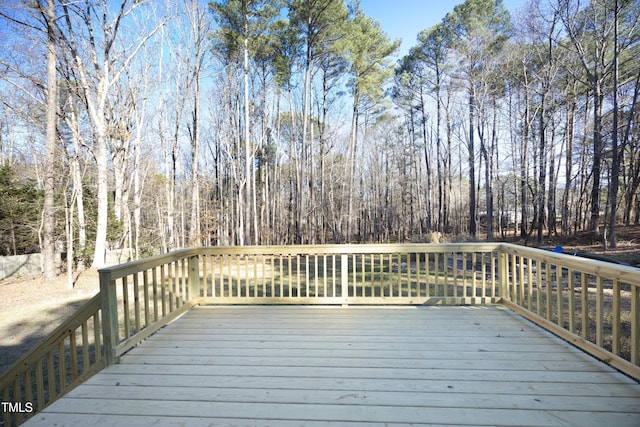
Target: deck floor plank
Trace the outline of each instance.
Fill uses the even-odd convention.
[[[197,307],[123,356],[119,365],[111,365],[30,420],[26,425],[195,425],[316,426],[339,425],[519,425],[640,426],[640,384],[505,309],[494,307],[240,307]]]

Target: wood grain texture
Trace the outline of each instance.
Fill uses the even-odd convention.
[[[640,384],[508,311],[498,307],[313,307],[286,306],[220,307],[196,307],[121,357],[120,364],[109,366],[29,421],[26,425],[255,425],[259,426],[328,425],[523,425],[640,426]]]

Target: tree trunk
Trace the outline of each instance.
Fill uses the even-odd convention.
[[[612,248],[617,248],[616,233],[617,205],[618,197],[620,167],[622,160],[624,150],[619,150],[618,141],[619,137],[618,132],[618,78],[618,17],[618,0],[614,1],[614,44],[613,85],[612,89],[613,95],[613,126],[611,134],[612,142],[611,184],[609,188],[609,205],[610,213],[608,233],[608,239],[605,235],[605,249],[608,240],[608,245]]]
[[[474,126],[475,108],[476,104],[473,87],[470,86],[469,91],[469,137],[468,153],[469,175],[469,231],[473,240],[477,239],[477,235],[476,190],[475,167],[475,156],[474,135],[475,131]]]
[[[249,57],[248,36],[245,35],[248,34],[248,16],[245,15],[244,61],[244,131],[245,163],[244,196],[244,240],[245,244],[250,244],[251,240],[251,223],[250,219],[251,215],[251,188],[252,178],[250,134],[250,126],[249,122],[250,116],[249,93]]]
[[[199,149],[199,124],[200,102],[200,79],[198,71],[195,78],[195,84],[194,103],[192,115],[191,150],[192,173],[191,190],[191,211],[189,233],[189,246],[201,246],[200,213],[200,198],[198,157]]]
[[[48,0],[46,13],[47,27],[47,95],[46,118],[46,148],[44,190],[42,253],[43,257],[43,275],[46,280],[54,279],[57,275],[55,260],[55,178],[56,172],[55,163],[57,136],[57,121],[58,95],[56,65],[57,60],[56,49],[56,38],[55,29],[56,25],[55,0]]]
[[[574,123],[576,107],[576,103],[574,99],[570,104],[568,109],[565,130],[565,187],[563,192],[562,209],[562,231],[563,235],[567,235],[571,234],[571,210],[570,197],[572,184],[573,164],[573,149]]]
[[[594,240],[600,235],[600,187],[602,156],[602,136],[601,132],[602,124],[602,118],[603,96],[599,78],[593,84],[594,105],[593,118],[594,122],[593,127],[593,179],[590,198],[591,202],[590,221],[589,229]]]

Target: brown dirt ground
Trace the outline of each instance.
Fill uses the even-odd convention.
[[[65,273],[53,281],[45,281],[41,278],[7,279],[0,281],[0,373],[7,368],[23,354],[44,338],[66,319],[84,303],[99,291],[98,272],[90,269],[74,275],[74,289],[69,289]],[[623,261],[633,266],[640,267],[640,227],[618,227],[618,248],[604,251],[601,244],[592,244],[587,236],[579,236],[570,239],[555,237],[545,239],[545,246],[563,245],[564,249],[600,254]],[[517,238],[508,240],[518,243]]]

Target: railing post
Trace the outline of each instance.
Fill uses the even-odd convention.
[[[199,255],[194,255],[189,257],[188,263],[189,269],[188,283],[189,285],[189,300],[192,300],[200,296],[200,284]]]
[[[111,280],[110,271],[99,270],[100,292],[101,296],[102,330],[104,346],[105,364],[109,365],[117,363],[116,348],[119,342],[118,327],[117,299],[115,281]]]
[[[499,271],[500,289],[500,297],[506,300],[510,300],[508,286],[508,275],[509,271],[508,266],[508,255],[502,247],[499,253],[499,260],[498,267]]]

